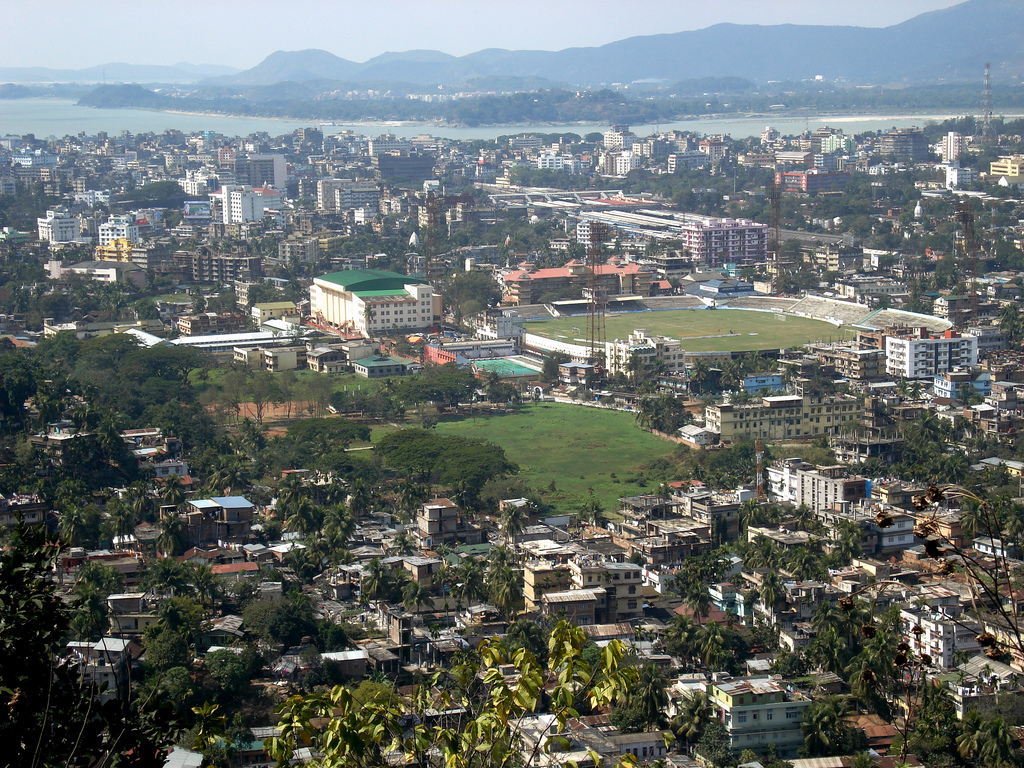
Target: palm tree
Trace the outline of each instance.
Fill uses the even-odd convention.
[[[352,518],[347,507],[341,504],[336,504],[326,509],[323,519],[323,528],[332,538],[344,545],[355,531],[356,523]]]
[[[1017,752],[1017,740],[1001,717],[996,717],[986,723],[984,730],[984,739],[981,745],[980,756],[985,765],[991,768],[999,768],[1015,764],[1014,757]]]
[[[525,528],[530,514],[531,503],[520,505],[510,503],[506,503],[501,514],[501,523],[503,534],[508,545],[512,544],[517,536],[521,534]]]
[[[373,558],[368,564],[361,580],[360,591],[360,601],[365,602],[373,600],[378,600],[386,596],[390,590],[392,575],[390,571],[379,558]]]
[[[706,667],[710,670],[718,671],[723,669],[728,656],[725,650],[725,640],[721,625],[715,621],[708,621],[697,633],[697,643],[701,657]]]
[[[767,614],[771,616],[775,614],[776,608],[785,596],[785,589],[776,571],[770,571],[763,576],[762,582],[758,590],[758,597]]]
[[[322,523],[322,511],[318,508],[306,497],[291,506],[291,513],[285,522],[285,527],[290,531],[301,533],[304,537],[319,530]]]
[[[412,537],[408,532],[404,530],[400,532],[391,540],[390,551],[397,555],[411,555],[417,551],[416,543]]]
[[[466,557],[458,570],[459,583],[454,591],[457,597],[466,601],[467,605],[475,601],[481,601],[487,598],[487,587],[485,581],[485,572],[482,562],[474,557]]]
[[[511,620],[522,604],[523,592],[521,581],[516,572],[506,563],[493,565],[488,571],[488,598],[491,604],[495,606],[506,620]]]
[[[76,547],[81,545],[84,533],[85,525],[84,515],[79,507],[75,506],[67,506],[60,515],[59,530],[61,538],[69,546]]]
[[[810,757],[831,756],[841,750],[846,729],[845,719],[850,711],[849,703],[845,698],[831,695],[815,702],[808,708],[801,728],[804,735],[804,752]]]
[[[639,713],[641,719],[647,728],[653,727],[664,727],[665,723],[664,710],[668,704],[668,696],[666,692],[666,681],[658,668],[652,664],[646,664],[641,668],[636,684],[627,695],[626,706]]]
[[[703,691],[693,690],[686,693],[677,704],[677,714],[672,720],[670,726],[677,739],[685,743],[687,752],[691,752],[693,746],[700,738],[706,725],[711,720],[707,698]]]
[[[213,574],[211,566],[201,563],[192,566],[190,577],[191,585],[202,604],[207,607],[212,607],[221,594],[221,585]]]
[[[156,540],[156,546],[159,552],[166,556],[178,556],[186,551],[188,544],[188,534],[184,519],[176,513],[165,517],[160,524],[160,532]]]
[[[972,760],[979,756],[986,737],[981,716],[978,711],[973,709],[966,712],[963,719],[961,734],[956,739],[957,750],[960,756],[966,760]]]
[[[123,543],[130,536],[134,533],[137,518],[133,509],[123,504],[118,503],[110,514],[110,519],[112,524],[114,536]]]
[[[178,507],[185,501],[185,494],[180,477],[177,475],[170,475],[164,479],[164,483],[162,495],[162,500],[164,505]]]
[[[433,600],[428,589],[423,585],[416,581],[410,580],[404,587],[402,591],[402,602],[404,607],[409,611],[419,612],[419,609],[426,606],[433,607]]]

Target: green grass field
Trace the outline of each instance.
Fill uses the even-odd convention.
[[[486,439],[501,446],[509,458],[520,466],[522,476],[533,486],[544,492],[544,498],[561,512],[574,512],[586,497],[591,486],[608,513],[616,513],[618,497],[635,495],[651,490],[654,484],[641,476],[642,466],[673,451],[674,444],[634,427],[632,414],[557,403],[525,404],[519,412],[442,420],[436,428],[441,433]],[[547,491],[553,481],[556,490]]]
[[[650,334],[681,338],[685,351],[750,351],[794,347],[813,341],[852,338],[856,333],[847,327],[839,328],[822,321],[764,312],[720,309],[716,310],[673,310],[622,314],[606,317],[606,339],[626,339],[635,328],[644,328]],[[586,332],[586,316],[527,322],[526,331],[568,342],[581,341]]]

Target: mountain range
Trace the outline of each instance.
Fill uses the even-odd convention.
[[[137,66],[117,63],[81,70],[54,70],[42,68],[0,68],[0,82],[96,82],[187,83],[226,88],[320,81],[355,83],[401,83],[424,86],[451,85],[496,78],[520,78],[581,86],[644,82],[670,84],[678,81],[712,77],[742,77],[758,83],[820,78],[858,84],[931,83],[980,80],[985,62],[991,62],[994,81],[1004,84],[1024,79],[1024,4],[1018,0],[970,0],[949,8],[926,13],[890,27],[719,24],[701,30],[633,37],[597,47],[570,48],[558,51],[486,49],[460,57],[428,49],[386,53],[360,63],[323,50],[277,51],[245,72],[218,65]]]
[[[985,62],[993,63],[993,74],[1004,81],[1024,75],[1024,48],[1020,44],[1024,30],[1024,4],[1017,0],[971,0],[949,8],[922,14],[899,24],[883,28],[826,26],[718,24],[701,30],[634,37],[601,46],[550,51],[487,49],[459,57],[427,49],[384,54],[359,64],[322,50],[277,51],[253,68],[231,75],[207,80],[204,84],[255,85],[320,79],[348,81],[398,81],[423,84],[452,84],[489,76],[527,76],[584,86],[654,80],[669,83],[684,79],[718,76],[744,77],[758,82],[803,80],[817,77],[866,84],[882,84],[980,79]]]

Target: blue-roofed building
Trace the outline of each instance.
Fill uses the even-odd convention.
[[[185,516],[189,540],[191,546],[204,546],[209,544],[230,543],[246,543],[250,541],[252,520],[255,512],[255,505],[242,496],[229,496],[192,500],[188,501]]]
[[[770,392],[784,390],[783,377],[778,374],[760,374],[744,377],[742,384],[743,390],[749,394],[755,394],[766,391]]]

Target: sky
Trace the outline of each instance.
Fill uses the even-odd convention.
[[[246,70],[274,51],[319,48],[359,63],[385,52],[427,48],[459,56],[486,48],[558,50],[578,46],[596,46],[633,36],[699,29],[718,23],[855,25],[880,27],[895,24],[921,13],[955,5],[963,0],[855,0],[851,2],[824,2],[813,0],[427,0],[202,0],[181,5],[163,0],[0,0],[0,67],[82,68],[113,62],[140,64],[220,64]]]

